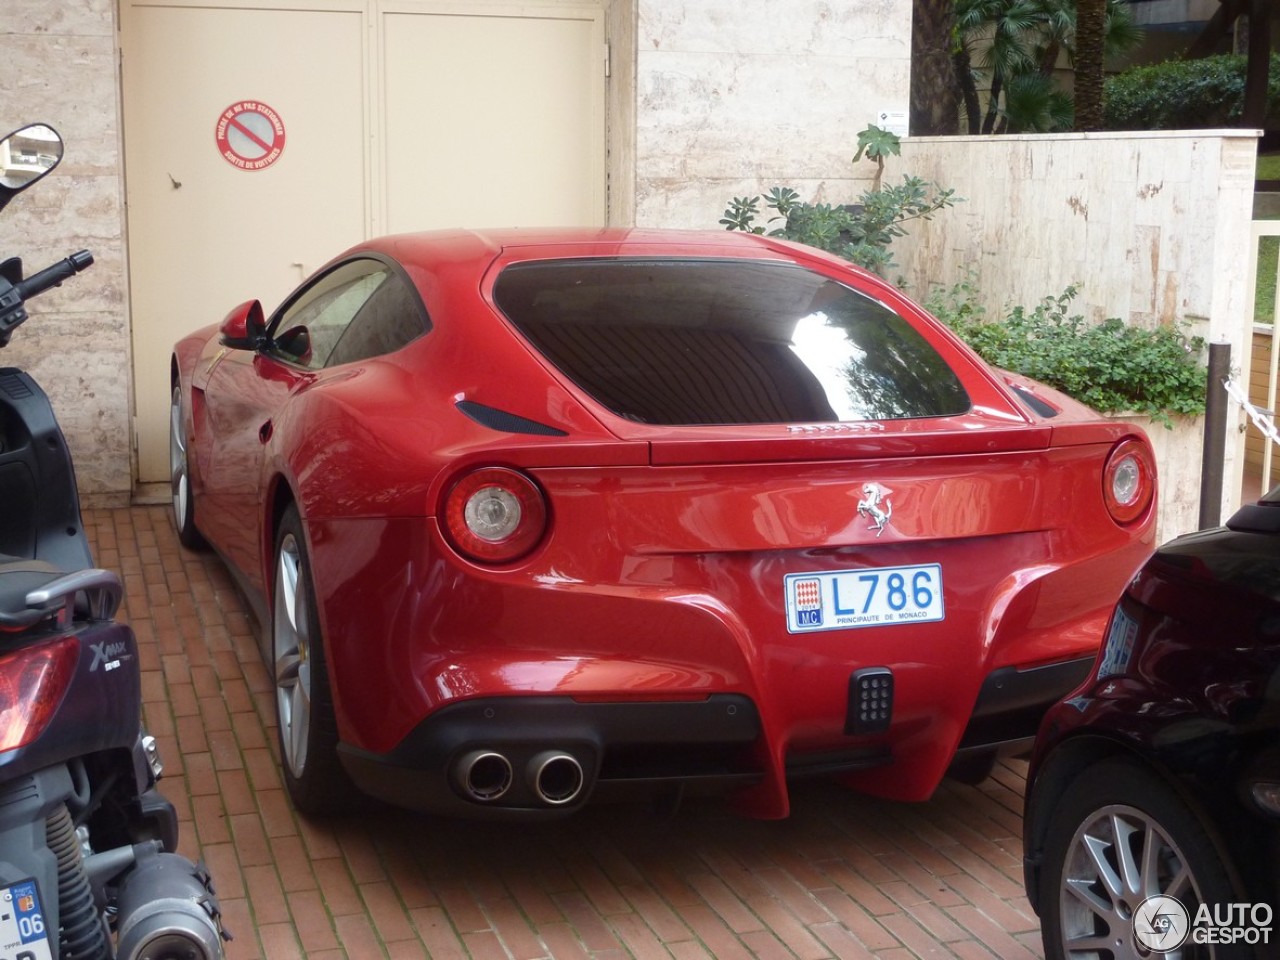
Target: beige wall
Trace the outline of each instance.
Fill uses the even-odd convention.
[[[1194,131],[1159,133],[1072,134],[1010,137],[914,138],[904,142],[901,161],[909,171],[954,189],[965,201],[916,226],[894,246],[901,273],[911,293],[922,298],[933,285],[949,286],[974,269],[989,313],[1009,304],[1032,305],[1074,283],[1081,288],[1074,308],[1093,321],[1116,316],[1139,326],[1189,321],[1192,333],[1231,345],[1233,366],[1247,368],[1251,325],[1246,319],[1256,135],[1251,131]],[[1197,528],[1200,475],[1199,438],[1171,445],[1162,456],[1162,533],[1167,537]],[[1229,443],[1224,486],[1224,518],[1237,506],[1243,463],[1243,440]]]
[[[115,12],[115,0],[6,0],[0,6],[0,56],[6,75],[0,135],[36,119],[51,124],[68,144],[62,167],[12,203],[0,216],[0,257],[21,255],[28,273],[84,247],[93,251],[97,262],[88,271],[31,303],[30,318],[0,355],[0,365],[22,367],[32,372],[51,397],[75,458],[79,486],[87,502],[124,502],[131,487],[129,347],[124,250]]]
[[[635,218],[639,225],[715,229],[731,195],[756,194],[774,185],[792,185],[808,198],[847,202],[868,186],[875,165],[851,163],[858,132],[874,121],[880,109],[906,111],[909,100],[911,0],[871,0],[839,4],[826,0],[791,0],[783,6],[769,0],[637,0],[636,79]]]

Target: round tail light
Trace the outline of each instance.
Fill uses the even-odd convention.
[[[547,525],[547,508],[544,496],[533,480],[524,474],[508,468],[486,467],[465,475],[453,485],[446,497],[444,507],[444,529],[451,544],[464,556],[484,563],[502,563],[514,561],[526,555],[541,541]]]
[[[1104,501],[1111,516],[1117,523],[1125,524],[1135,521],[1147,511],[1154,497],[1156,484],[1156,470],[1150,447],[1142,441],[1135,438],[1128,438],[1119,443],[1110,453],[1103,474],[1103,489]]]

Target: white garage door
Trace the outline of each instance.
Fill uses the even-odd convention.
[[[469,3],[461,13],[458,5],[400,0],[276,0],[268,10],[243,3],[125,0],[121,5],[129,262],[140,483],[168,480],[168,363],[173,342],[249,298],[259,298],[270,311],[303,276],[346,247],[375,234],[456,226],[602,225],[605,221],[603,16],[598,8]]]

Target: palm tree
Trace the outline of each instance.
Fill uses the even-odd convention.
[[[1107,0],[1077,0],[1077,10],[1075,36],[1075,117],[1074,126],[1077,131],[1101,130],[1103,123],[1103,73],[1106,45]]]
[[[1126,3],[1117,0],[956,0],[956,34],[953,52],[957,81],[965,104],[970,134],[1069,129],[1072,124],[1072,98],[1058,87],[1053,73],[1063,50],[1077,67],[1077,89],[1083,80],[1086,96],[1093,96],[1092,77],[1097,77],[1097,101],[1100,111],[1102,58],[1129,50],[1142,38]],[[979,102],[974,65],[991,79],[986,114],[979,123]],[[1083,77],[1078,54],[1081,38],[1077,22],[1078,14],[1084,18],[1084,40],[1091,45],[1085,51]],[[1102,38],[1102,53],[1095,53],[1099,34]]]
[[[1041,20],[1038,0],[956,0],[956,25],[960,43],[968,50],[972,63],[974,50],[978,51],[976,66],[990,75],[990,90],[987,108],[980,130],[976,129],[976,117],[969,116],[970,132],[994,133],[999,118],[1001,98],[1006,82],[1013,77],[1030,71],[1035,65],[1030,41]],[[961,83],[975,84],[971,73]]]
[[[952,39],[955,28],[955,0],[913,0],[912,48],[910,87],[910,131],[916,135],[946,135],[956,133],[958,124],[957,89],[956,77],[951,55]]]

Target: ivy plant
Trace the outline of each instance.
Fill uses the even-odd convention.
[[[1070,285],[1060,295],[1044,297],[1034,308],[1013,307],[1003,319],[991,320],[978,302],[971,277],[949,289],[936,291],[928,298],[925,306],[994,366],[1032,377],[1104,413],[1131,412],[1151,417],[1169,427],[1173,415],[1197,415],[1204,411],[1207,374],[1202,362],[1204,339],[1188,335],[1178,326],[1164,325],[1151,329],[1128,326],[1116,317],[1089,325],[1080,314],[1070,314],[1070,304],[1078,294],[1078,286]]]

